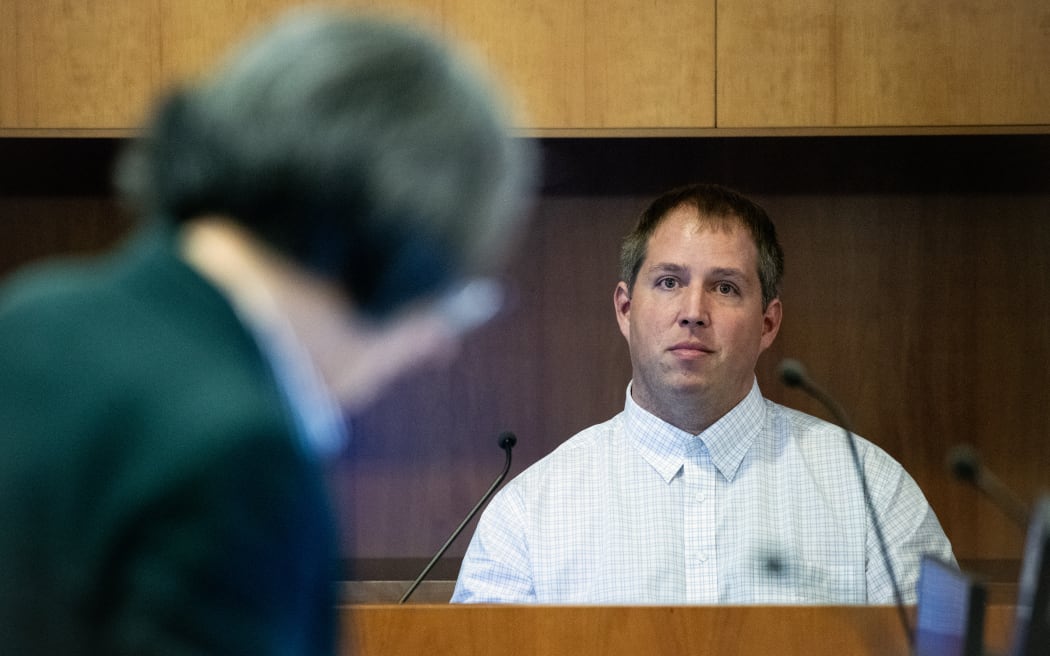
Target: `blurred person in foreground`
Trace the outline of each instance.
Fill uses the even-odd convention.
[[[717,185],[697,184],[669,191],[652,201],[622,245],[619,281],[613,295],[615,315],[630,352],[632,373],[623,412],[574,436],[508,484],[487,507],[464,558],[453,600],[464,602],[678,604],[893,604],[894,592],[863,499],[863,493],[842,428],[765,399],[753,374],[758,358],[777,337],[783,314],[780,292],[784,258],[772,221],[760,206],[736,192]],[[915,602],[921,555],[928,552],[951,561],[951,546],[921,490],[899,464],[873,443],[858,438],[858,448],[887,539],[889,556],[907,602]]]
[[[418,30],[373,18],[314,11],[292,13],[237,51],[214,75],[167,98],[118,167],[118,185],[147,221],[118,251],[94,260],[51,263],[17,275],[0,293],[0,652],[6,654],[328,654],[335,648],[336,534],[320,474],[320,461],[342,443],[343,413],[358,411],[408,368],[453,353],[462,332],[486,317],[487,287],[467,283],[497,263],[516,233],[533,170],[527,144],[513,137],[487,80],[442,44]]]

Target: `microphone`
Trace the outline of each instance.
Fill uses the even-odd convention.
[[[957,479],[973,486],[994,503],[1000,511],[1023,530],[1027,530],[1030,513],[1028,506],[993,473],[981,463],[976,451],[970,445],[957,445],[948,452],[947,467]]]
[[[466,526],[474,517],[482,507],[491,497],[505,478],[510,469],[512,457],[512,448],[516,445],[517,439],[514,433],[507,431],[503,431],[497,437],[498,446],[506,452],[506,457],[503,469],[482,497],[467,515],[421,572],[399,600],[397,604],[404,604],[425,578]]]
[[[914,636],[903,600],[903,596],[889,554],[881,523],[875,510],[870,490],[859,455],[850,422],[841,406],[826,392],[809,378],[804,367],[799,361],[792,359],[785,359],[777,367],[777,375],[786,386],[800,389],[816,400],[827,409],[845,433],[855,469],[861,485],[865,506],[872,523],[883,561],[890,579],[899,616],[909,647],[914,647]]]

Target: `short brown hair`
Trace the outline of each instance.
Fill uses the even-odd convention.
[[[758,251],[758,274],[762,289],[763,307],[779,296],[784,267],[784,255],[778,240],[774,224],[762,207],[734,190],[715,184],[698,183],[673,189],[656,198],[642,213],[634,229],[623,240],[620,257],[620,278],[632,290],[647,252],[648,242],[658,226],[671,211],[683,205],[695,206],[702,218],[722,219],[744,226],[751,235]]]

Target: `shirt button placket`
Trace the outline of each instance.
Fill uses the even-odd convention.
[[[694,463],[687,464],[685,471],[690,492],[688,498],[692,499],[686,510],[686,540],[687,598],[689,603],[717,603],[716,551],[715,534],[717,522],[717,509],[711,492],[708,488],[713,484],[713,476],[718,475],[713,470],[705,450],[698,465]]]

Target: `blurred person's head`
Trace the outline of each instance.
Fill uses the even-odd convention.
[[[486,78],[467,61],[421,30],[373,17],[314,11],[294,13],[240,48],[209,78],[176,91],[160,106],[139,142],[126,154],[118,171],[118,183],[126,198],[146,216],[172,224],[180,232],[192,232],[196,225],[218,226],[279,260],[301,281],[328,287],[321,295],[361,322],[372,337],[392,330],[401,315],[412,314],[418,330],[453,307],[483,314],[461,298],[457,305],[439,302],[447,293],[497,264],[517,233],[534,169],[528,142],[513,137],[503,107]],[[218,254],[188,258],[213,261],[202,268],[224,268]],[[421,351],[428,338],[420,331],[412,348]],[[384,366],[399,372],[398,356],[389,357]],[[344,342],[343,351],[361,351]]]
[[[324,277],[338,280],[359,308],[379,316],[420,295],[430,294],[492,262],[514,234],[529,171],[524,142],[510,137],[503,110],[480,74],[431,36],[398,23],[326,12],[303,13],[284,21],[236,51],[215,74],[198,85],[176,92],[159,110],[122,170],[121,186],[147,214],[180,224],[205,215],[222,215],[238,223],[277,250]]]

